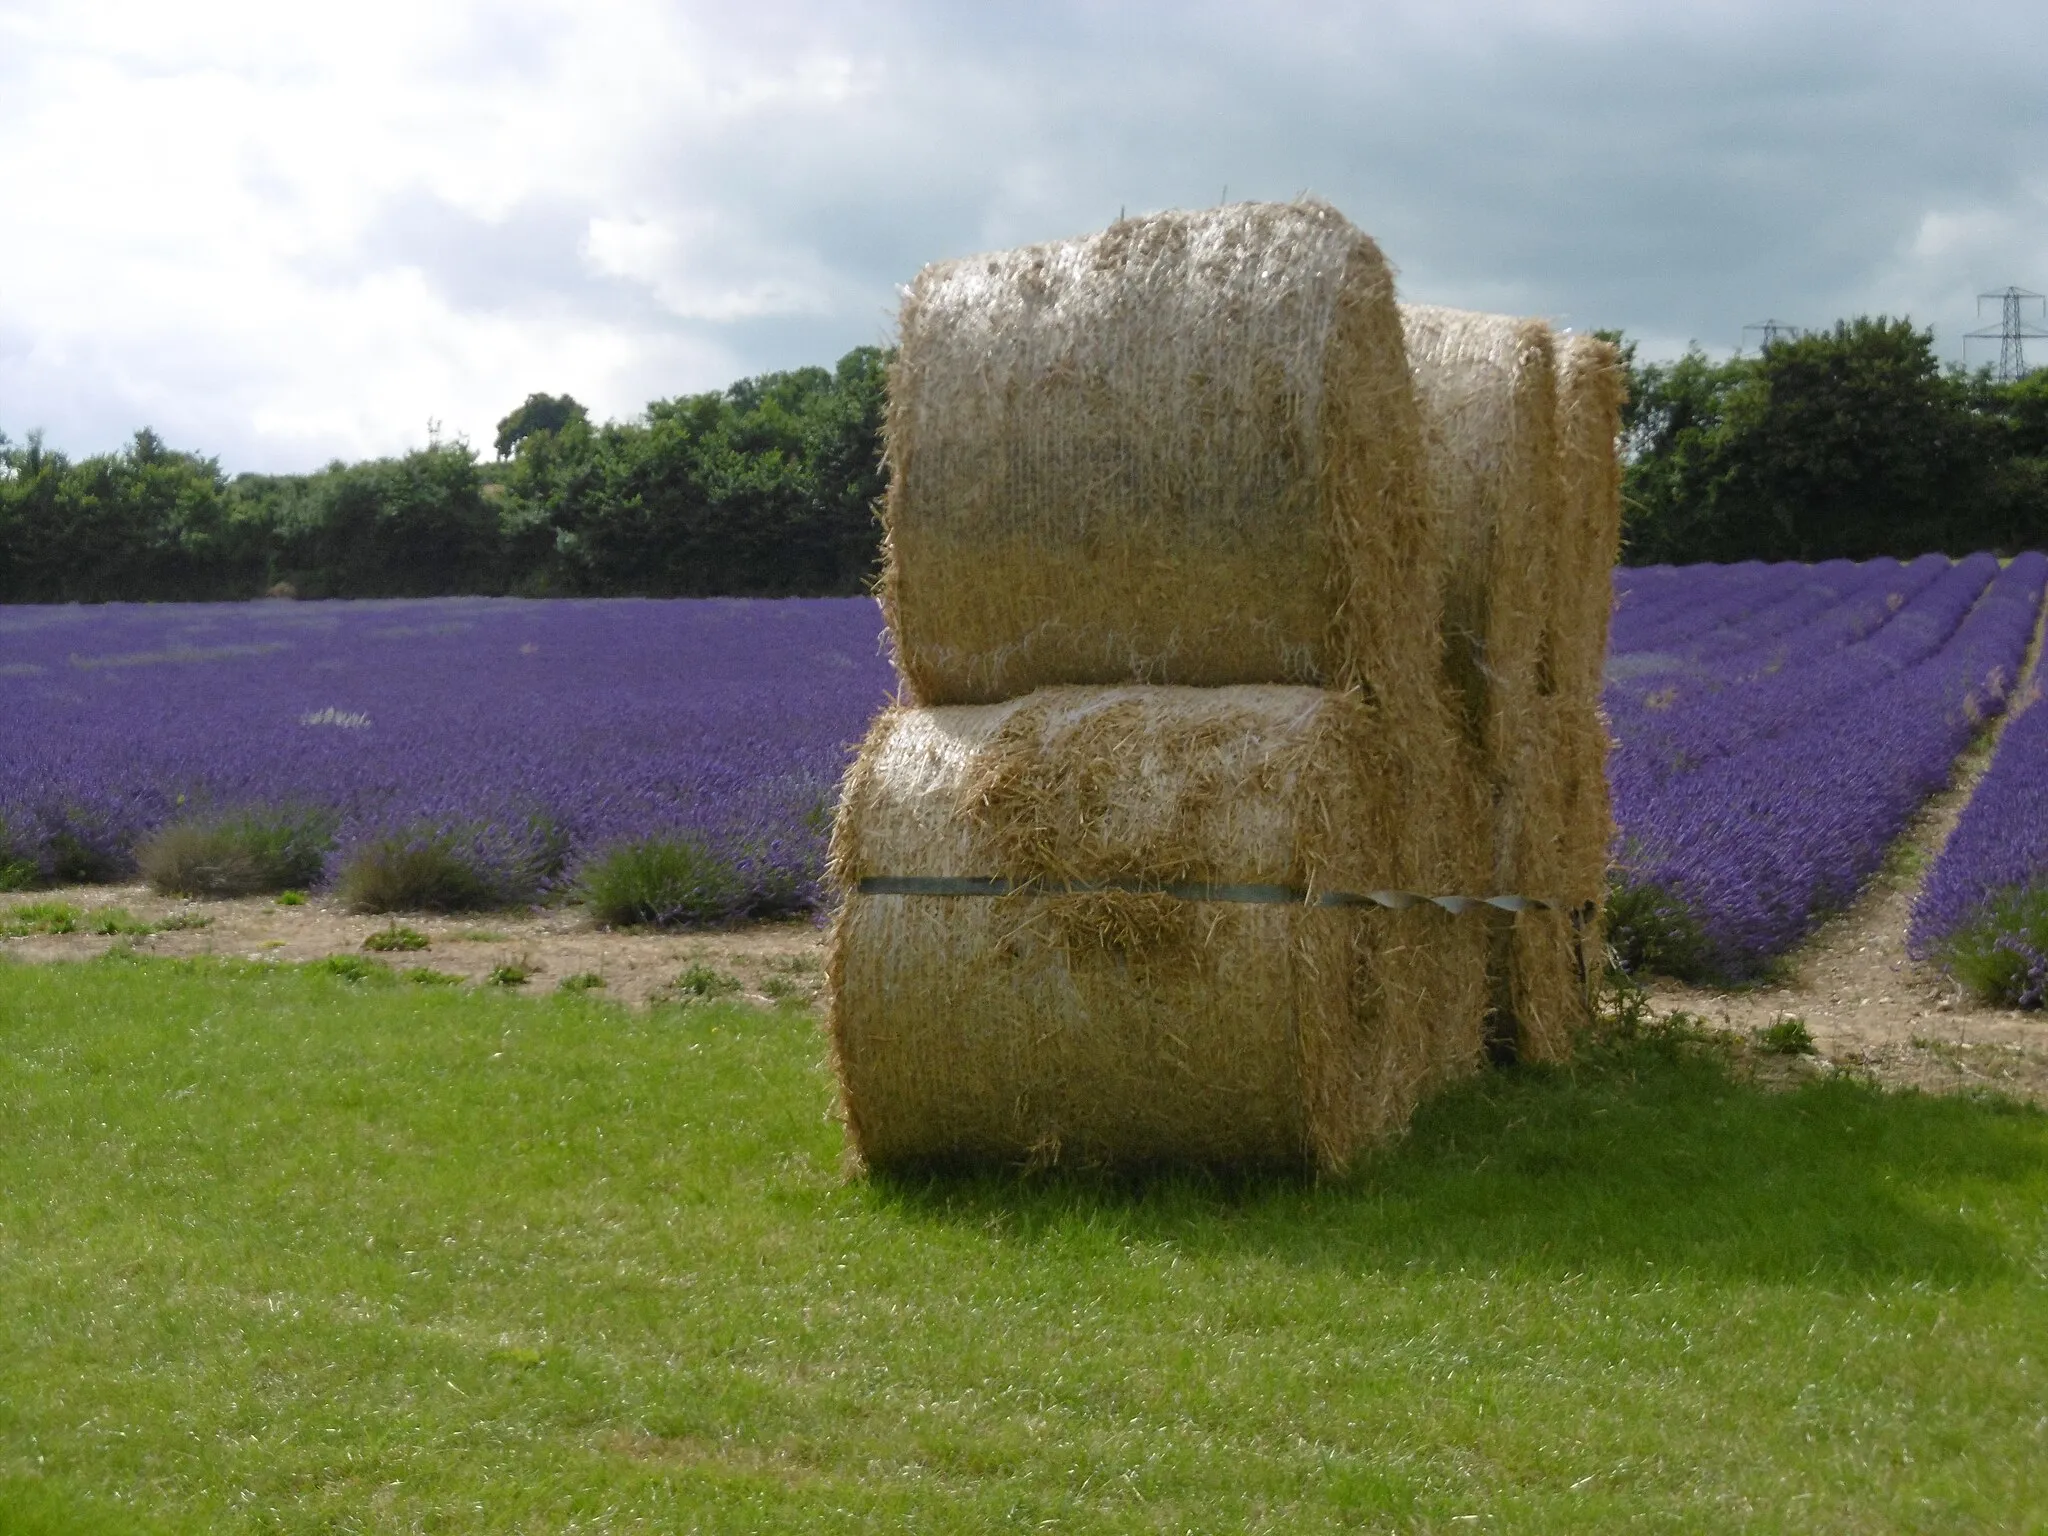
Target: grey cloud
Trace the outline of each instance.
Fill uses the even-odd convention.
[[[2014,205],[2039,210],[2020,179],[2043,145],[2025,39],[2048,31],[2031,13],[2004,12],[2005,29],[1895,9],[1837,13],[1794,7],[1715,23],[1696,12],[1669,26],[1543,28],[1480,10],[1462,35],[1423,37],[1378,7],[1323,12],[1307,27],[1280,11],[1055,12],[1055,24],[1032,31],[1006,11],[982,27],[962,19],[890,33],[887,67],[899,94],[824,154],[797,144],[753,207],[842,266],[854,287],[878,291],[932,257],[1087,228],[1130,208],[1314,189],[1379,234],[1416,297],[1515,307],[1665,338],[1734,345],[1744,322],[1771,310],[1822,323],[1856,306],[1910,308],[1924,295],[1870,291],[1931,210]],[[801,174],[838,180],[855,148],[871,151],[862,183],[875,214],[846,221],[832,192]],[[1968,315],[1917,313],[1952,345]],[[710,195],[745,196],[742,187],[711,178]],[[2006,280],[1989,271],[1957,285]]]
[[[344,257],[325,256],[313,269],[331,279],[368,270],[408,268],[418,271],[452,308],[471,311],[516,312],[559,308],[605,318],[645,318],[646,301],[611,280],[593,276],[581,252],[593,209],[558,199],[525,200],[496,220],[481,218],[417,188],[387,201]]]
[[[1865,309],[1913,313],[1956,356],[1979,289],[2015,282],[2048,291],[2048,143],[2038,71],[2048,14],[2020,4],[1691,6],[1291,4],[932,4],[778,4],[700,12],[705,41],[733,76],[843,57],[854,85],[844,99],[781,97],[727,112],[684,101],[614,155],[599,193],[530,198],[492,222],[416,193],[386,203],[328,275],[409,266],[455,309],[624,328],[641,350],[613,387],[645,392],[610,408],[725,383],[733,374],[832,361],[849,347],[888,338],[898,289],[925,261],[1097,228],[1120,211],[1318,192],[1380,238],[1412,298],[1544,314],[1581,326],[1623,326],[1654,350],[1740,344],[1743,324],[1770,314],[1814,325]],[[716,235],[677,254],[678,277],[715,288],[759,274],[815,289],[822,309],[691,319],[650,280],[599,273],[585,255],[591,219],[669,219]],[[498,28],[446,67],[450,77],[547,92],[560,22],[527,18]],[[1944,255],[1914,253],[1928,216],[1990,216]],[[76,373],[68,399],[103,381],[177,363],[144,357]],[[18,422],[25,364],[0,355],[0,422]],[[45,360],[36,376],[56,387],[63,370]]]

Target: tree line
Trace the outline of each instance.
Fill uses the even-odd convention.
[[[720,391],[652,403],[639,421],[596,425],[571,397],[535,395],[500,422],[494,461],[458,441],[301,475],[224,474],[215,460],[171,449],[146,428],[122,451],[72,461],[31,435],[21,444],[0,437],[0,602],[228,600],[284,589],[305,597],[375,597],[461,594],[702,596],[854,594],[866,589],[879,562],[879,533],[872,509],[883,488],[879,446],[886,353],[860,347],[831,369],[809,368],[746,379]]]
[[[1758,355],[1713,362],[1696,347],[1675,362],[1638,364],[1628,344],[1631,391],[1624,419],[1624,559],[1629,563],[1759,560],[1809,560],[2048,548],[2048,370],[2008,383],[1939,365],[1931,332],[1890,317],[1860,317],[1816,333],[1769,342]]]
[[[500,423],[490,460],[459,442],[301,475],[225,475],[215,460],[171,449],[146,428],[122,451],[79,459],[0,435],[0,602],[241,599],[283,587],[310,598],[447,595],[840,595],[865,591],[879,564],[880,433],[888,353],[861,347],[835,366],[761,375],[719,391],[654,402],[639,420],[596,425],[570,396],[532,395]],[[1639,363],[1624,337],[1632,390],[1624,421],[1624,559],[1631,563],[1831,558],[2048,547],[2048,370],[2007,385],[1939,365],[1930,332],[1888,317],[1863,317],[1718,363],[1696,348],[1674,362]]]

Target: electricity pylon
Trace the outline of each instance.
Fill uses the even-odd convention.
[[[2025,312],[2029,304],[2042,305],[2044,314],[2048,314],[2048,301],[2043,295],[2014,287],[1978,295],[1980,318],[1985,300],[1995,299],[2001,302],[2001,320],[1999,325],[1966,333],[1966,339],[1997,339],[2001,345],[1997,377],[2000,382],[2011,383],[2024,376],[2028,370],[2025,361],[2023,344],[2025,339],[2048,339],[2048,330],[2028,323]]]

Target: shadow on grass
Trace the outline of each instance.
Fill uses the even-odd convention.
[[[971,1225],[1022,1241],[1046,1241],[1079,1222],[1110,1226],[1124,1239],[1170,1241],[1193,1253],[1260,1253],[1289,1262],[1363,1270],[1416,1266],[1565,1273],[1601,1269],[1680,1271],[1755,1279],[1847,1283],[1893,1277],[1949,1285],[1987,1282],[2018,1273],[2005,1207],[2037,1211],[2048,1192],[2048,1114],[2012,1104],[1894,1093],[1836,1080],[1776,1093],[1738,1082],[1713,1050],[1654,1041],[1596,1051],[1571,1070],[1527,1069],[1487,1075],[1424,1106],[1409,1136],[1337,1184],[1180,1174],[1144,1179],[989,1174],[876,1178],[873,1197],[912,1220]]]

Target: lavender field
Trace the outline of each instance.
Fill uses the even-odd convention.
[[[128,872],[137,838],[173,817],[253,806],[316,806],[339,816],[332,871],[366,840],[430,828],[463,841],[473,859],[542,884],[569,880],[588,858],[631,838],[692,833],[739,865],[754,908],[802,906],[814,892],[836,781],[868,721],[894,687],[871,600],[545,601],[448,599],[413,601],[0,608],[0,862],[44,878],[110,878]]]
[[[2048,557],[2026,553],[2003,567],[1991,556],[1795,565],[1621,570],[1605,700],[1617,744],[1609,771],[1620,838],[1617,856],[1622,885],[1664,899],[1694,927],[1694,969],[1735,978],[1758,975],[1871,877],[1916,806],[1947,781],[1958,753],[2007,702],[2041,609]]]
[[[874,605],[866,600],[550,601],[454,599],[422,601],[0,608],[0,866],[15,882],[127,876],[139,838],[169,821],[250,807],[314,807],[335,819],[330,875],[365,843],[425,832],[457,840],[508,889],[562,889],[593,859],[633,839],[688,834],[738,867],[740,910],[790,910],[815,900],[835,782],[871,716],[893,691]],[[1959,752],[2006,704],[2048,586],[2048,557],[2029,553],[2003,566],[1991,557],[1621,570],[1605,701],[1618,744],[1611,761],[1620,885],[1681,919],[1702,974],[1756,976],[1869,878],[1917,805],[1946,781]],[[2048,876],[2048,709],[2018,723],[1922,900],[1914,943],[1927,952],[1998,893]]]
[[[2020,1006],[2039,1007],[2048,1001],[2048,708],[2041,708],[2042,692],[2038,679],[2029,686],[1940,858],[1930,871],[1915,904],[1909,936],[1910,950],[1922,958],[1937,956],[1958,942],[1985,973],[1974,980],[1987,992]]]

